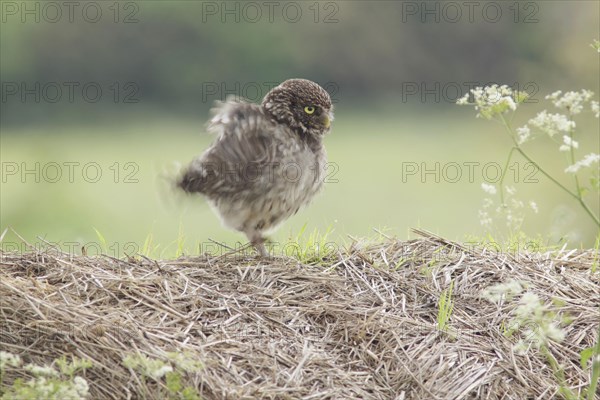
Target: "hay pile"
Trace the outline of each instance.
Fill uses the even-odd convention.
[[[589,383],[590,373],[579,365],[579,351],[594,344],[600,317],[600,287],[598,275],[589,273],[595,256],[594,251],[564,251],[550,255],[534,254],[514,256],[466,248],[425,233],[422,239],[353,246],[330,257],[324,265],[303,265],[291,258],[260,260],[254,257],[201,257],[156,261],[143,258],[122,260],[104,256],[90,257],[34,252],[25,254],[3,253],[0,272],[0,349],[21,355],[26,361],[47,364],[64,354],[92,360],[94,366],[84,372],[93,399],[155,397],[158,391],[122,364],[123,355],[136,352],[160,359],[169,351],[185,351],[204,363],[202,372],[185,375],[186,383],[196,386],[204,399],[302,398],[307,399],[549,399],[558,397],[556,380],[544,357],[534,351],[523,357],[512,350],[517,337],[505,338],[500,327],[509,320],[517,301],[496,305],[479,297],[485,287],[513,279],[531,282],[530,289],[547,301],[555,297],[565,302],[560,311],[569,314],[574,321],[565,328],[567,336],[562,344],[553,344],[550,351],[563,366],[569,386],[576,392]],[[441,332],[436,327],[439,296],[453,279],[455,307],[450,322],[455,338]],[[6,378],[8,382],[27,373],[13,369]]]

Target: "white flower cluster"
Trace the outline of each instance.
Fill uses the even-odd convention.
[[[161,378],[168,373],[173,371],[173,368],[169,365],[163,365],[158,368],[153,369],[148,371],[148,377],[149,375],[152,379],[157,380]]]
[[[61,381],[54,378],[50,378],[43,376],[38,376],[28,381],[23,383],[23,386],[19,388],[14,397],[9,398],[25,398],[23,395],[31,396],[33,390],[36,399],[59,400],[83,400],[87,398],[89,393],[89,386],[87,382],[84,378],[77,376],[71,381]]]
[[[537,203],[532,200],[530,202],[529,200],[529,205],[532,210],[536,215],[539,211],[537,204]]]
[[[594,163],[598,163],[600,160],[600,155],[593,153],[591,153],[587,155],[581,160],[576,162],[575,164],[571,165],[565,169],[565,172],[570,173],[577,173],[581,168],[585,167],[589,167]]]
[[[565,333],[554,320],[554,314],[548,310],[548,306],[542,303],[539,297],[535,294],[530,292],[525,292],[520,300],[519,305],[515,310],[516,318],[520,325],[527,327],[524,331],[523,334],[526,339],[521,340],[516,346],[516,350],[524,352],[528,347],[532,345],[536,348],[547,346],[550,340],[561,342],[565,337]]]
[[[168,352],[167,355],[168,359],[173,362],[178,369],[188,372],[200,372],[203,368],[203,364],[192,354],[184,352]]]
[[[573,115],[579,114],[583,110],[584,104],[590,101],[593,97],[594,93],[588,90],[583,89],[579,92],[574,91],[570,91],[563,94],[562,91],[557,91],[545,97],[546,99],[551,100],[555,107],[559,108],[563,108],[569,111],[570,114]]]
[[[24,365],[23,369],[33,375],[32,379],[13,384],[5,394],[7,398],[32,398],[32,396],[39,399],[56,400],[83,400],[88,396],[89,388],[87,381],[83,378],[78,376],[65,380],[57,370],[47,365],[41,366],[32,363]],[[17,355],[8,352],[0,351],[0,370],[4,371],[6,366],[17,367],[22,364],[21,358]]]
[[[516,129],[517,135],[517,141],[519,145],[523,144],[531,138],[531,133],[530,128],[526,125],[524,126]]]
[[[529,120],[528,124],[551,136],[551,137],[559,133],[568,133],[574,129],[575,129],[576,125],[574,121],[568,119],[568,117],[562,114],[550,114],[545,110],[537,114],[535,118]]]
[[[556,314],[550,310],[548,305],[544,304],[539,297],[539,296],[531,292],[526,292],[522,294],[517,307],[514,309],[515,318],[507,325],[511,327],[508,333],[511,334],[516,331],[521,331],[523,338],[515,346],[516,351],[523,353],[532,346],[536,348],[545,347],[548,345],[550,340],[560,342],[565,339],[565,334],[556,321]],[[503,300],[509,301],[514,297],[518,295],[530,285],[526,282],[520,282],[512,280],[506,283],[503,283],[486,288],[482,293],[482,297],[492,302],[497,303]]]
[[[173,371],[172,366],[162,360],[156,359],[152,359],[142,354],[143,355],[134,355],[125,357],[123,362],[126,367],[139,371],[143,375],[151,378],[156,381],[160,380],[166,374]]]
[[[572,149],[576,149],[579,147],[579,143],[571,138],[570,136],[564,135],[563,136],[563,143],[564,144],[559,147],[559,151],[564,152],[570,151]]]
[[[505,283],[501,283],[487,288],[482,292],[482,297],[492,302],[496,303],[502,300],[510,301],[514,297],[519,294],[524,290],[524,283],[516,280],[511,280]]]
[[[481,87],[477,87],[464,95],[463,97],[457,100],[457,105],[474,105],[478,112],[477,117],[483,117],[489,119],[497,115],[510,111],[515,111],[518,104],[526,98],[526,94],[522,92],[514,91],[506,85],[499,86],[495,84],[491,86]],[[473,102],[468,101],[472,94]]]
[[[591,104],[591,109],[593,113],[594,111],[594,115],[596,118],[600,118],[600,103],[596,101],[592,101]]]
[[[25,365],[24,369],[32,373],[33,375],[38,376],[56,377],[59,375],[57,371],[51,367],[49,366],[41,366],[33,364],[28,364],[26,365]]]
[[[489,197],[484,198],[482,207],[478,212],[479,219],[481,225],[488,229],[493,229],[495,220],[505,222],[507,228],[516,231],[520,229],[525,217],[526,204],[521,200],[514,198],[517,190],[512,186],[505,186],[504,190],[506,194],[504,204],[498,204],[494,209],[495,201]],[[498,192],[496,186],[484,183],[482,183],[481,187],[483,191],[490,195],[494,195]],[[533,201],[529,201],[528,206],[534,213],[538,213],[538,205]]]
[[[492,195],[496,194],[497,191],[495,186],[490,184],[482,183],[481,186],[482,190],[487,193]]]
[[[22,361],[20,357],[19,356],[9,352],[1,351],[0,352],[0,370],[4,370],[7,365],[13,367],[17,367],[21,365]]]

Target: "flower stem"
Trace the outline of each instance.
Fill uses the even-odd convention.
[[[570,400],[577,400],[577,396],[573,392],[568,386],[565,378],[563,368],[561,367],[556,359],[545,345],[541,345],[540,349],[543,355],[544,354],[550,365],[553,371],[555,376],[559,382],[559,391],[565,399]]]
[[[506,175],[513,152],[516,150],[516,147],[512,147],[510,151],[508,157],[506,161],[505,166],[502,172],[501,178],[499,182],[500,190],[500,195],[501,205],[505,207],[504,196],[504,187],[503,183]]]
[[[592,373],[590,385],[587,392],[587,399],[591,400],[594,398],[598,381],[600,378],[600,325],[599,323],[598,331],[598,335],[594,351],[592,357]]]
[[[527,155],[522,149],[519,144],[516,140],[512,128],[509,123],[504,117],[503,115],[499,115],[512,140],[515,146],[515,148],[525,159],[531,163],[545,176],[565,192],[578,201],[583,208],[586,212],[592,219],[596,225],[600,227],[600,221],[596,215],[595,215],[582,198],[577,181],[577,194],[570,190],[554,178],[547,172],[536,162]]]

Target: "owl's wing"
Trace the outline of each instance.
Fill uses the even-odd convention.
[[[264,168],[268,168],[270,160],[275,160],[277,148],[276,141],[278,126],[263,113],[262,109],[259,105],[242,102],[227,101],[212,110],[214,116],[211,120],[208,127],[209,132],[218,134],[217,141],[199,157],[193,160],[180,181],[179,186],[187,192],[199,192],[209,196],[229,195],[245,191],[251,188],[253,192],[260,191],[263,185],[265,190],[269,182],[266,177]],[[257,171],[262,168],[260,177]]]

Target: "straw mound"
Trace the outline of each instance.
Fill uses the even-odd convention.
[[[1,254],[0,285],[0,349],[21,355],[26,361],[47,364],[64,354],[92,360],[94,366],[84,372],[93,399],[158,397],[156,383],[142,383],[138,375],[122,365],[123,355],[135,352],[162,359],[168,351],[185,351],[204,363],[202,372],[185,374],[184,380],[198,388],[204,399],[302,398],[421,399],[548,399],[558,397],[556,380],[544,357],[534,350],[524,357],[511,350],[518,337],[505,338],[500,325],[509,321],[517,300],[498,305],[480,298],[481,291],[488,286],[514,279],[531,282],[530,290],[548,301],[555,297],[565,302],[560,313],[568,313],[574,321],[565,328],[567,336],[563,343],[551,345],[551,352],[564,367],[569,386],[576,391],[590,382],[590,372],[579,365],[579,351],[594,344],[599,319],[600,283],[589,271],[596,255],[592,250],[514,256],[470,249],[425,233],[423,239],[356,246],[332,256],[324,266],[303,265],[291,258],[260,260],[254,257],[202,257],[155,261],[147,259],[119,260],[105,256],[87,257],[53,253]],[[455,280],[453,296],[456,305],[449,324],[456,337],[441,333],[436,326],[439,296]],[[27,373],[10,369],[6,382]]]

